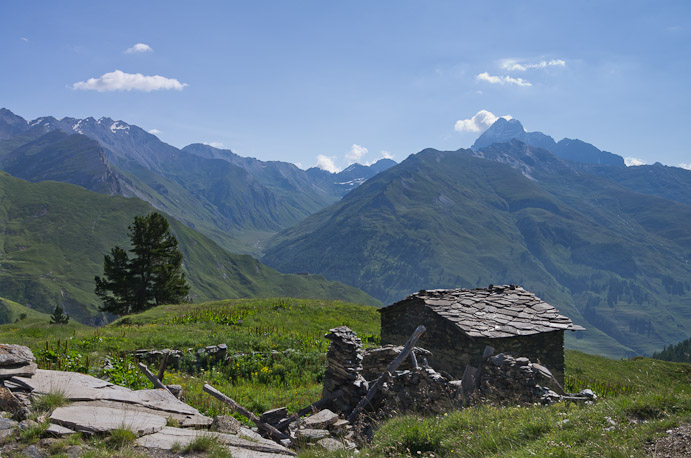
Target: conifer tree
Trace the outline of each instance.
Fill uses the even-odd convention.
[[[190,289],[181,268],[183,257],[178,249],[176,238],[170,233],[168,221],[161,215],[155,212],[142,217],[135,217],[133,225],[129,226],[128,233],[132,247],[129,251],[132,255],[131,259],[126,251],[117,245],[111,249],[110,255],[104,255],[104,278],[95,276],[96,287],[95,292],[103,302],[102,311],[120,315],[140,312],[154,306],[166,303],[178,303],[184,300]]]
[[[50,324],[67,324],[69,321],[69,315],[65,314],[61,306],[57,305],[53,313],[50,318]]]

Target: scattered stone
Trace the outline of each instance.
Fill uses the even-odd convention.
[[[83,452],[84,449],[80,446],[76,445],[68,447],[65,451],[65,454],[70,458],[77,458],[82,456]]]
[[[32,377],[37,369],[37,365],[34,363],[29,363],[27,364],[17,364],[4,366],[0,367],[0,380],[8,379],[15,376],[26,377]]]
[[[70,435],[75,433],[75,431],[73,430],[57,424],[49,424],[51,425],[47,428],[46,433],[59,437]]]
[[[0,344],[0,367],[4,367],[16,365],[23,365],[31,363],[36,360],[31,350],[26,346],[7,344]]]
[[[25,418],[27,415],[29,410],[27,404],[8,389],[4,387],[0,387],[0,409],[10,413],[20,419]]]
[[[329,431],[322,429],[299,429],[296,433],[296,438],[308,442],[315,442],[319,440],[329,436]]]
[[[332,451],[343,450],[347,447],[341,442],[335,439],[329,437],[325,437],[327,438],[320,439],[316,444],[321,447],[328,451]]]
[[[211,430],[221,433],[238,434],[242,428],[242,424],[238,420],[231,416],[225,415],[219,415],[213,419],[213,423],[211,425]]]
[[[22,450],[22,455],[27,458],[43,458],[47,455],[38,446],[34,445],[29,445]]]
[[[13,429],[2,429],[4,430],[0,430],[0,442],[4,442],[4,440],[11,437],[15,435],[15,430]]]
[[[4,430],[11,429],[15,428],[18,424],[18,422],[8,418],[1,418],[0,421],[0,430]]]
[[[18,423],[18,428],[20,431],[24,431],[34,427],[38,426],[38,423],[35,421],[27,419],[22,421]]]
[[[179,400],[183,399],[182,398],[183,390],[181,385],[175,384],[173,385],[166,385],[167,389]]]
[[[319,412],[308,417],[304,419],[304,425],[306,429],[325,429],[329,426],[333,425],[339,420],[339,416],[327,408]]]
[[[68,406],[56,408],[50,418],[52,422],[71,429],[88,434],[109,432],[115,429],[124,428],[130,430],[139,436],[154,433],[161,430],[167,424],[164,417],[131,410],[105,407],[83,406]]]

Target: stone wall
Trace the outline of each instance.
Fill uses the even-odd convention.
[[[564,374],[563,330],[525,336],[495,339],[483,338],[470,338],[451,322],[441,317],[426,307],[422,301],[412,300],[403,302],[396,306],[381,310],[381,344],[403,345],[418,325],[424,325],[427,329],[417,344],[433,353],[428,362],[436,370],[449,373],[453,378],[461,379],[467,363],[476,367],[481,364],[481,357],[486,346],[492,346],[498,352],[520,355],[539,362],[550,369],[558,381],[563,384]]]

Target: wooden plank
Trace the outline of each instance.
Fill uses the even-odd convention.
[[[420,324],[408,340],[401,352],[389,365],[370,388],[365,396],[361,400],[348,417],[348,421],[352,423],[357,419],[357,417],[367,404],[369,404],[379,389],[385,378],[387,373],[393,373],[400,365],[412,352],[419,338],[427,330],[424,326]]]
[[[279,442],[290,437],[282,433],[272,426],[263,422],[252,412],[248,410],[210,385],[209,384],[205,384],[202,390],[223,402],[237,412],[254,422],[260,430],[264,431],[274,440]]]

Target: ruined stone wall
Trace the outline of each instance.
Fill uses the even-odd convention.
[[[381,344],[403,345],[418,325],[424,325],[427,329],[420,339],[418,345],[432,352],[429,362],[431,366],[437,370],[449,373],[453,378],[460,379],[468,363],[476,367],[480,365],[485,346],[493,346],[496,353],[504,353],[525,356],[534,361],[539,361],[551,371],[561,384],[564,379],[564,369],[563,330],[526,336],[496,339],[482,338],[470,338],[453,324],[430,310],[420,301],[411,300],[402,303],[395,307],[381,311]]]

